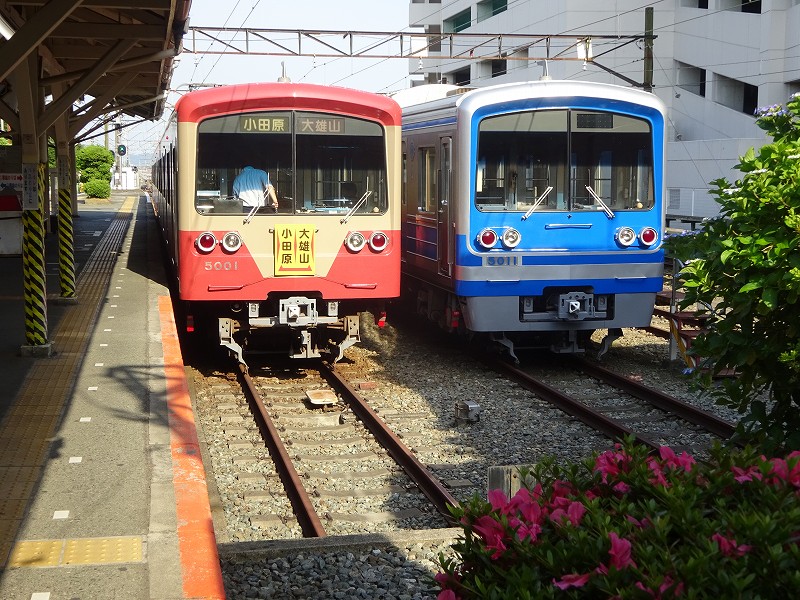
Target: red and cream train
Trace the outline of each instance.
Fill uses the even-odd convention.
[[[183,316],[185,329],[208,329],[243,363],[245,349],[264,333],[271,345],[277,343],[297,359],[329,355],[335,362],[359,337],[359,313],[370,310],[380,322],[385,317],[383,302],[400,294],[401,110],[394,100],[367,92],[320,85],[285,83],[260,83],[211,88],[188,93],[179,100],[153,166],[152,202],[165,240]],[[279,207],[249,210],[233,193],[234,178],[247,165],[267,171],[278,196]]]

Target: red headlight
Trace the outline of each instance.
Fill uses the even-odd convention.
[[[388,236],[384,233],[379,231],[373,233],[370,237],[369,244],[373,251],[379,252],[386,248],[389,241]]]
[[[643,245],[648,247],[654,245],[658,238],[658,233],[654,228],[650,227],[646,227],[640,231],[639,238]]]
[[[487,249],[492,248],[496,244],[498,237],[495,231],[488,228],[481,231],[478,236],[477,240],[480,245]]]
[[[213,233],[209,232],[204,232],[198,236],[195,243],[198,250],[204,253],[209,253],[215,248],[217,244],[217,240]]]

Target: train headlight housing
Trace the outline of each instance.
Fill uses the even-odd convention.
[[[345,244],[348,249],[353,252],[358,252],[362,250],[365,245],[367,241],[364,235],[357,231],[349,233],[345,239]]]
[[[477,241],[483,248],[488,249],[492,248],[496,244],[498,237],[495,231],[489,228],[485,228],[479,233],[477,237]]]
[[[513,228],[507,228],[503,233],[501,239],[503,246],[509,249],[517,247],[521,240],[521,236],[520,232]]]
[[[233,231],[225,234],[222,239],[222,246],[226,251],[231,253],[235,252],[240,248],[242,244],[242,240],[240,236],[237,232]]]
[[[628,247],[635,241],[637,237],[635,232],[632,228],[628,227],[623,227],[616,230],[615,237],[616,241],[620,246],[624,247]]]
[[[389,240],[388,236],[384,232],[378,231],[372,234],[369,239],[369,244],[373,251],[379,252],[383,250],[388,246]]]
[[[650,227],[645,227],[640,231],[639,236],[640,241],[644,246],[649,247],[655,244],[658,239],[658,233],[654,228]]]
[[[196,240],[195,244],[198,250],[203,253],[209,253],[214,250],[217,244],[217,240],[213,233],[207,231],[200,234]]]

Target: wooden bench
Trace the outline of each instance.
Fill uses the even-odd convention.
[[[666,227],[670,226],[671,221],[675,220],[684,223],[689,223],[691,230],[695,230],[697,224],[702,222],[705,218],[700,216],[692,215],[688,215],[666,214],[665,219],[665,223]]]

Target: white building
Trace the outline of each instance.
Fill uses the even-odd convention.
[[[653,90],[669,107],[668,159],[667,174],[668,214],[710,216],[717,213],[717,205],[707,191],[711,181],[724,176],[733,182],[740,174],[733,168],[748,148],[761,146],[769,139],[755,123],[754,110],[762,106],[785,103],[792,93],[800,92],[800,0],[606,0],[410,0],[410,26],[424,27],[432,42],[423,58],[411,59],[408,70],[423,83],[444,82],[477,86],[537,79],[546,71],[552,78],[583,79],[629,85],[624,78],[643,83],[645,62],[642,42],[625,44],[624,36],[645,34],[645,7],[653,6]],[[575,45],[578,39],[587,36],[622,36],[618,40],[594,38],[589,52],[595,61],[623,77],[578,59],[577,50],[586,51],[585,44]],[[466,34],[514,34],[514,39],[446,37],[451,32]]]

